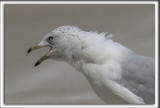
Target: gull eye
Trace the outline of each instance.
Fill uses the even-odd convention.
[[[51,35],[48,39],[51,41],[52,39],[53,41],[53,37]]]

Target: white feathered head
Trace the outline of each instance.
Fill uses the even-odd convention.
[[[56,60],[68,59],[72,58],[73,60],[73,55],[76,54],[76,58],[75,56],[74,59],[77,58],[84,58],[88,57],[87,60],[92,60],[92,57],[94,56],[88,55],[88,54],[87,50],[83,50],[85,49],[92,50],[92,48],[95,48],[96,50],[96,46],[98,49],[98,46],[106,41],[105,33],[98,34],[97,32],[87,32],[83,31],[77,27],[73,26],[72,26],[66,25],[68,26],[62,26],[58,28],[57,28],[46,35],[39,44],[32,47],[28,50],[26,55],[32,51],[43,47],[50,47],[50,49],[48,53],[41,58],[36,62],[35,66],[39,65],[40,63],[48,58],[53,58]],[[111,36],[107,36],[109,37],[107,40],[111,38]],[[101,44],[97,44],[98,41]],[[103,47],[101,47],[102,49],[103,51]],[[93,54],[95,53],[96,55],[95,51]],[[91,50],[90,52],[92,52]],[[91,37],[93,38],[90,38]]]

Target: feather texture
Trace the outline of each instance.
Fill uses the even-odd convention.
[[[41,43],[46,43],[46,39],[50,36],[53,36],[54,38],[52,46],[54,47],[55,52],[50,54],[53,59],[60,59],[65,61],[74,67],[82,73],[87,79],[98,96],[105,102],[109,104],[128,104],[126,103],[135,104],[154,104],[155,100],[155,63],[154,59],[142,56],[137,54],[129,49],[118,43],[112,40],[113,35],[112,34],[106,37],[106,33],[100,33],[90,31],[90,32],[83,31],[77,27],[71,26],[63,26],[54,30],[45,36]],[[58,54],[58,56],[55,55]]]

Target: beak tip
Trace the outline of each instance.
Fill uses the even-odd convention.
[[[40,62],[36,62],[34,66],[34,68],[40,64]]]
[[[32,48],[29,48],[31,49],[27,49],[29,50],[27,51],[26,56],[32,51]]]
[[[34,69],[36,66],[38,65],[34,65]]]

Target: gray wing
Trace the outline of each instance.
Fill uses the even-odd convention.
[[[138,55],[134,53],[131,54],[133,55],[130,55],[123,60],[121,64],[122,71],[123,69],[122,79],[116,82],[118,83],[125,87],[135,94],[143,99],[146,104],[154,104],[155,102],[155,60],[151,58],[146,57]]]

